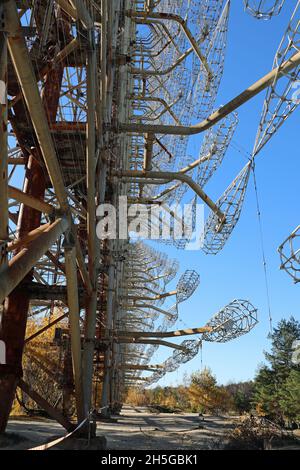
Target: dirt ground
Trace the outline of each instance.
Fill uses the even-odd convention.
[[[126,407],[123,411],[118,423],[107,423],[103,424],[107,442],[108,448],[112,450],[118,449],[165,450],[192,450],[211,449],[217,446],[218,441],[223,438],[234,425],[234,420],[218,417],[205,417],[204,421],[196,414],[185,414],[151,413],[147,408],[136,408]]]
[[[97,434],[106,436],[108,450],[206,450],[221,449],[226,441],[226,436],[235,425],[237,418],[205,416],[204,420],[196,414],[183,414],[152,413],[147,408],[126,406],[116,421],[100,421],[97,425]],[[65,430],[58,424],[50,420],[44,419],[10,419],[6,436],[0,438],[0,450],[12,449],[16,450],[31,448],[45,443],[65,434]]]
[[[233,420],[227,418],[213,417],[205,417],[204,421],[196,414],[181,414],[153,413],[143,407],[135,408],[126,406],[116,421],[101,421],[97,423],[97,434],[106,436],[108,450],[173,450],[184,449],[188,450],[211,449],[215,447],[217,442],[233,427]],[[17,450],[30,448],[40,445],[65,434],[64,430],[59,424],[47,419],[13,419],[9,420],[6,436],[0,438],[0,450],[13,449]]]

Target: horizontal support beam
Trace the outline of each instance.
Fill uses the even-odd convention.
[[[124,307],[130,308],[133,309],[137,308],[138,309],[144,309],[142,308],[152,309],[164,315],[165,315],[171,319],[173,318],[173,315],[169,312],[151,304],[143,304],[145,303],[139,304],[136,303],[131,305],[130,304],[126,304]]]
[[[174,62],[171,66],[166,69],[160,70],[140,69],[136,68],[132,68],[130,69],[130,73],[136,75],[138,74],[144,76],[142,77],[153,76],[161,76],[169,74],[171,72],[179,65],[190,55],[193,50],[193,47],[191,47]]]
[[[193,179],[184,173],[178,172],[168,172],[148,171],[126,170],[113,172],[113,174],[120,177],[124,177],[152,179],[159,179],[172,181],[177,180],[187,184],[200,198],[204,202],[208,205],[213,212],[218,216],[220,223],[224,224],[225,220],[225,216],[219,208]]]
[[[146,338],[159,338],[178,337],[192,335],[207,333],[213,330],[211,327],[202,327],[198,328],[190,328],[181,330],[166,332],[142,332],[118,331],[114,333],[120,337],[141,338],[139,337]]]
[[[8,164],[11,165],[25,165],[26,163],[26,159],[22,157],[9,157],[8,160]]]
[[[152,344],[159,345],[182,351],[187,351],[185,350],[187,349],[180,345],[162,340],[156,339],[146,339],[148,338],[141,339],[120,337],[116,339],[116,342],[121,343],[127,343],[148,344]]]
[[[212,114],[208,118],[197,124],[189,127],[185,126],[159,125],[152,124],[120,123],[118,127],[118,131],[122,132],[147,133],[151,132],[157,134],[184,135],[191,135],[201,133],[212,127],[218,122],[227,116],[271,85],[276,81],[295,68],[300,64],[300,52],[298,52],[279,67],[274,69],[266,75],[253,84],[232,100]]]
[[[47,229],[50,227],[50,223],[46,223],[48,224],[44,224],[37,228],[29,232],[24,236],[22,238],[18,238],[8,243],[7,250],[9,252],[11,252],[26,246],[28,245]]]
[[[117,368],[125,370],[142,370],[148,371],[155,372],[164,368],[160,365],[139,365],[127,364],[123,364],[117,367]]]
[[[151,296],[142,296],[132,295],[128,295],[124,298],[131,300],[138,301],[146,300],[144,301],[154,301],[163,299],[168,297],[173,296],[177,294],[177,291],[171,291],[173,292],[169,292],[162,294],[158,294],[154,296],[150,297]]]
[[[25,339],[25,344],[29,343],[31,341],[42,334],[49,329],[64,319],[68,316],[68,313],[67,313],[60,316],[54,320],[44,327],[40,329],[36,332],[34,333],[30,336]]]
[[[51,215],[53,214],[55,210],[54,206],[36,198],[14,187],[10,186],[8,186],[8,196],[13,199],[28,206],[41,212]]]
[[[50,285],[34,282],[26,284],[26,288],[31,299],[38,300],[36,299],[45,300],[59,300],[63,302],[67,305],[68,304],[67,299],[67,286],[63,285]],[[80,305],[83,306],[84,302],[85,289],[79,286],[75,293],[80,296]],[[76,268],[75,273],[76,275]]]

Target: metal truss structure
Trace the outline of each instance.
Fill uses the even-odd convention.
[[[194,270],[187,270],[179,278],[175,289],[167,288],[179,271],[178,262],[144,243],[130,239],[125,226],[125,236],[97,238],[98,207],[117,206],[120,198],[127,198],[128,213],[132,205],[149,210],[154,205],[168,213],[174,226],[177,214],[168,207],[192,200],[189,226],[194,229],[196,201],[201,201],[212,211],[206,221],[203,251],[214,254],[222,249],[239,219],[251,169],[251,161],[239,174],[216,203],[204,190],[206,184],[220,168],[238,122],[236,109],[266,89],[269,97],[286,103],[287,93],[277,95],[277,84],[292,79],[299,71],[300,53],[297,47],[298,22],[289,29],[289,42],[283,42],[272,70],[223,106],[216,108],[216,99],[224,68],[230,0],[6,0],[0,3],[0,339],[6,346],[6,364],[0,364],[0,433],[4,432],[15,395],[21,390],[23,403],[29,397],[69,431],[84,421],[90,422],[93,410],[109,415],[120,410],[128,387],[139,382],[149,384],[193,358],[198,352],[202,341],[225,342],[250,331],[257,322],[256,309],[246,301],[233,301],[201,328],[171,331],[179,316],[180,305],[194,293],[201,279]],[[260,129],[255,154],[277,129],[293,109],[293,105],[269,118],[269,107]],[[259,16],[278,14],[283,2],[259,2],[258,9],[250,0],[245,6]],[[173,348],[174,354],[163,364],[151,366],[150,361],[159,346]],[[189,137],[201,133],[203,138],[198,158],[188,156]],[[190,237],[172,238],[166,242],[185,249]],[[166,221],[158,212],[152,225],[160,233]],[[201,339],[185,340],[180,344],[166,339],[199,334]],[[87,426],[81,432],[92,432]]]
[[[290,72],[284,74],[283,79],[278,82],[275,77],[273,85],[268,89],[259,126],[253,153],[256,156],[270,139],[295,110],[299,104],[300,67],[298,66]],[[279,70],[286,61],[299,51],[300,43],[299,32],[300,34],[300,2],[297,1],[296,6],[284,35],[274,58],[273,68]]]
[[[286,0],[244,0],[245,8],[251,15],[258,19],[270,19],[274,16],[279,15]]]
[[[300,282],[300,247],[299,243],[300,231],[300,226],[298,226],[286,240],[282,244],[278,249],[280,255],[281,263],[280,269],[285,271],[291,276],[295,283]]]
[[[175,371],[180,365],[188,362],[198,355],[199,350],[202,346],[202,341],[217,342],[227,342],[247,333],[252,330],[258,322],[257,317],[257,310],[249,301],[241,300],[234,300],[212,317],[202,330],[198,328],[198,334],[202,333],[200,339],[194,340],[184,340],[180,345],[183,349],[174,351],[172,356],[160,365],[160,368],[151,375],[147,380],[147,385],[151,385],[161,379],[166,373]],[[195,330],[187,330],[184,334],[196,334]],[[175,337],[176,332],[173,333]]]

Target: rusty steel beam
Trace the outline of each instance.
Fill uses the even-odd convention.
[[[10,260],[6,267],[0,274],[0,304],[12,292],[30,271],[38,260],[43,256],[48,249],[69,227],[69,221],[65,218],[60,218],[53,223],[32,242],[29,247],[24,248]]]
[[[63,67],[57,67],[47,74],[44,83],[43,94],[41,99],[25,42],[16,9],[15,2],[9,1],[4,4],[7,21],[7,25],[10,32],[8,41],[10,54],[18,75],[19,81],[32,118],[41,148],[31,148],[32,155],[28,155],[24,141],[24,135],[17,136],[24,158],[27,162],[25,183],[23,187],[23,192],[35,199],[43,201],[46,187],[45,168],[41,165],[42,155],[48,159],[48,167],[52,181],[56,180],[57,196],[62,209],[68,209],[66,202],[65,190],[59,186],[60,174],[56,154],[51,140],[49,149],[47,145],[50,135],[47,122],[54,122],[56,117],[63,71]],[[31,244],[30,249],[24,249],[16,254],[5,272],[1,285],[4,289],[2,293],[7,296],[7,292],[14,288],[10,295],[5,300],[4,307],[0,323],[0,339],[7,344],[7,364],[0,369],[0,432],[4,432],[19,378],[22,374],[22,357],[30,297],[25,285],[33,279],[33,272],[31,268],[39,257],[43,255],[54,241],[59,237],[63,226],[59,230],[59,225],[69,224],[65,221],[57,221],[50,227],[48,233],[44,233]],[[41,212],[22,203],[20,207],[18,222],[19,230],[18,234],[21,239],[41,225]],[[27,120],[24,104],[20,101],[14,104],[14,113],[20,122]],[[36,248],[41,252],[33,253]],[[47,106],[47,115],[43,107]],[[23,279],[25,271],[29,273]]]
[[[48,224],[44,224],[37,228],[29,232],[21,238],[17,238],[14,240],[8,243],[8,247],[7,248],[8,252],[10,252],[18,250],[23,247],[28,245],[34,240],[42,233],[48,228],[50,227],[50,223],[46,223]]]
[[[16,286],[20,282],[19,275],[22,269],[22,263],[19,263],[20,271],[15,273],[15,277],[10,279],[10,271],[7,266],[5,272],[2,273],[11,283],[10,287],[15,288],[8,298],[5,299],[3,311],[0,321],[0,339],[4,341],[7,346],[7,365],[0,369],[0,403],[2,404],[0,410],[0,433],[5,430],[6,425],[11,406],[13,401],[18,379],[22,372],[22,356],[26,326],[27,316],[30,298],[26,289],[22,284]],[[24,193],[29,194],[35,198],[39,199],[44,197],[46,184],[43,171],[37,159],[30,155],[28,161],[26,169],[26,176],[23,188]],[[41,223],[41,212],[21,204],[17,222],[19,228],[18,233],[18,237],[22,240],[29,233],[39,227]],[[32,271],[29,271],[23,282],[30,282],[32,278]],[[13,259],[16,260],[20,253],[17,253]],[[20,119],[22,116],[22,111],[20,111]],[[2,281],[1,287],[5,286]]]
[[[58,323],[63,320],[68,316],[68,313],[64,313],[66,314],[61,315],[44,327],[40,329],[36,332],[31,335],[25,339],[25,344],[29,343],[31,341],[37,337],[41,335],[46,331],[51,328]]]
[[[23,379],[19,379],[18,383],[18,387],[31,398],[49,414],[49,416],[59,423],[68,431],[74,431],[75,427],[62,413],[51,405],[37,392],[30,387]]]
[[[8,196],[11,198],[15,199],[15,200],[41,212],[49,215],[53,215],[55,211],[55,207],[48,203],[43,200],[38,199],[29,194],[27,194],[24,192],[14,187],[10,186],[8,186]]]

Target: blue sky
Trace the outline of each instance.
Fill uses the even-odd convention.
[[[269,347],[267,336],[270,330],[261,245],[254,187],[251,179],[240,221],[222,252],[215,256],[207,255],[201,252],[191,252],[162,248],[170,256],[179,258],[182,272],[186,269],[195,269],[201,274],[201,284],[192,298],[179,306],[180,316],[184,323],[178,322],[177,327],[191,326],[195,327],[203,325],[218,310],[235,298],[249,299],[259,310],[259,325],[247,335],[226,344],[203,343],[203,365],[210,366],[220,383],[252,379],[260,363],[264,360],[263,351]],[[296,110],[262,151],[257,159],[256,173],[263,230],[273,324],[292,315],[299,319],[299,285],[294,285],[288,275],[279,270],[280,260],[276,249],[300,222],[299,197],[298,193],[300,168],[299,142],[300,110]],[[287,1],[281,15],[269,21],[258,21],[244,12],[242,1],[232,0],[225,70],[216,104],[224,104],[271,69],[274,56],[287,25],[296,1]],[[252,151],[265,96],[265,91],[239,110],[239,125],[233,141],[248,151]],[[230,146],[222,166],[205,189],[216,201],[246,162],[246,157]],[[200,355],[177,371],[167,375],[160,381],[158,385],[174,385],[182,380],[184,374],[200,369],[201,365]],[[190,145],[190,151],[196,158],[202,138],[197,136]],[[158,362],[171,354],[162,349],[153,362]]]

